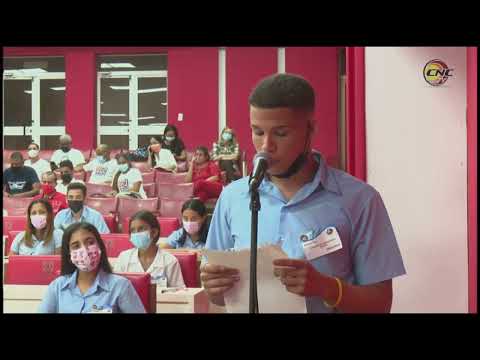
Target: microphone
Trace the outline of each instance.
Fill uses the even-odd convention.
[[[252,174],[250,178],[249,183],[250,189],[257,189],[264,177],[265,173],[269,166],[271,161],[271,158],[269,154],[265,152],[260,152],[255,155],[253,160],[254,166]]]

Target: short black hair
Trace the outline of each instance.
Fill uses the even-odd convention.
[[[64,160],[60,162],[59,167],[59,168],[62,167],[67,167],[71,169],[73,172],[74,167],[72,162],[69,160]]]
[[[156,217],[152,212],[145,210],[141,210],[137,212],[130,218],[128,232],[131,233],[130,231],[131,223],[135,220],[139,220],[143,221],[148,224],[153,229],[158,229],[158,235],[156,239],[153,239],[153,241],[157,242],[160,235],[161,228],[157,218]]]
[[[71,182],[67,187],[67,195],[70,190],[78,189],[82,190],[82,192],[84,196],[85,199],[87,194],[87,189],[85,185],[79,182]]]
[[[164,133],[163,133],[165,137],[165,134],[169,131],[173,131],[175,133],[175,137],[178,138],[178,131],[176,127],[176,126],[170,124],[166,125],[166,126],[164,130]]]
[[[299,75],[282,73],[272,75],[261,80],[253,90],[249,97],[249,104],[254,107],[264,109],[280,108],[281,107],[311,112],[315,110],[315,93],[313,88],[309,82]]]
[[[101,251],[100,258],[100,262],[99,267],[107,273],[112,273],[112,269],[107,256],[107,251],[104,243],[98,231],[95,226],[89,223],[85,222],[80,222],[72,224],[66,228],[63,234],[62,240],[61,257],[61,275],[65,275],[72,274],[76,270],[76,266],[72,262],[70,256],[70,250],[69,246],[71,239],[72,235],[79,230],[83,229],[92,233],[95,237],[97,241],[99,247]]]
[[[24,160],[23,155],[18,151],[14,151],[16,152],[12,152],[10,156],[10,160],[16,161],[18,160],[22,161]]]

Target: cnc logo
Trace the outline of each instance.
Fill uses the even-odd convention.
[[[449,77],[453,76],[452,72],[455,69],[450,68],[441,60],[436,59],[428,62],[425,66],[423,70],[423,75],[426,82],[433,86],[439,86],[443,84],[447,81]]]

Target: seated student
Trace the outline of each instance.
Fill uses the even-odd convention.
[[[41,190],[40,194],[34,197],[33,200],[44,199],[48,201],[52,207],[54,217],[61,210],[68,209],[68,206],[65,195],[56,191],[55,187],[56,183],[56,176],[53,172],[49,171],[42,174],[42,181]]]
[[[209,222],[207,219],[207,213],[205,205],[199,199],[191,199],[184,203],[181,210],[183,227],[173,232],[167,239],[167,243],[160,246],[163,248],[185,248],[200,249],[204,247],[206,242],[209,226]]]
[[[80,183],[72,183],[68,186],[67,193],[67,199],[69,208],[59,211],[55,218],[54,222],[55,228],[63,229],[64,230],[73,223],[80,222],[87,222],[95,226],[101,234],[110,233],[110,231],[102,215],[96,210],[84,205],[84,202],[87,196],[87,190],[85,185]]]
[[[150,141],[151,144],[148,148],[148,164],[153,168],[157,168],[168,171],[176,172],[177,168],[177,164],[173,155],[171,151],[167,149],[163,149],[160,141],[156,137],[152,137]]]
[[[176,161],[184,161],[188,158],[185,150],[185,146],[183,142],[179,137],[177,128],[173,125],[167,125],[164,130],[164,134],[161,142],[163,150],[164,149],[170,150],[174,157]]]
[[[51,171],[50,163],[46,160],[40,158],[39,153],[39,145],[35,143],[29,144],[27,149],[28,151],[28,155],[29,159],[24,162],[24,165],[33,168],[36,172],[40,180],[44,172]]]
[[[205,202],[211,198],[218,198],[223,188],[220,170],[215,161],[210,160],[210,156],[206,147],[201,146],[197,147],[195,155],[192,160],[185,178],[185,182],[194,182],[194,196],[200,198],[201,202]]]
[[[31,202],[28,207],[27,212],[27,221],[26,230],[17,234],[11,245],[9,255],[55,255],[60,254],[63,231],[54,228],[53,219],[53,212],[52,207],[48,201],[44,199],[38,199]]]
[[[40,182],[35,170],[30,167],[24,166],[24,160],[22,154],[15,150],[10,157],[10,167],[5,170],[3,174],[4,196],[11,197],[32,197],[40,193]]]
[[[238,162],[240,155],[239,150],[239,146],[237,141],[233,130],[227,127],[225,127],[220,134],[220,138],[218,142],[213,144],[213,154],[212,156],[213,160],[218,161],[220,169],[226,171],[227,181],[229,183],[242,177],[238,166]]]
[[[39,313],[145,313],[145,309],[136,291],[130,281],[125,277],[114,274],[108,261],[106,249],[99,233],[94,225],[87,223],[77,223],[68,227],[63,235],[61,253],[61,275],[49,285],[39,309]]]
[[[135,247],[121,252],[115,264],[115,271],[120,272],[148,272],[151,276],[152,282],[163,287],[185,287],[180,265],[176,257],[169,253],[160,249],[156,244],[159,238],[160,230],[160,226],[156,217],[149,211],[142,210],[134,214],[129,223],[130,240]]]
[[[128,196],[146,199],[147,197],[142,185],[143,179],[140,170],[136,168],[132,168],[127,154],[122,153],[117,155],[118,170],[113,179],[112,186],[113,191],[106,195],[115,196],[119,195],[122,196]]]
[[[118,165],[116,159],[110,159],[110,151],[109,146],[105,144],[102,144],[97,147],[96,152],[96,157],[83,167],[85,171],[90,171],[92,172],[88,182],[94,184],[104,184],[111,185],[115,174],[118,170]]]
[[[56,187],[56,191],[65,195],[66,195],[67,191],[67,188],[70,183],[80,183],[84,184],[84,181],[78,179],[74,179],[73,176],[74,167],[71,161],[69,160],[65,160],[59,163],[59,170],[61,174],[61,180],[58,180],[57,183]]]
[[[59,167],[61,162],[65,160],[71,161],[74,167],[75,171],[81,171],[85,162],[84,154],[80,151],[71,147],[72,142],[72,138],[67,134],[64,135],[61,135],[59,139],[60,149],[56,150],[52,155],[50,162],[52,170],[56,170],[57,167]]]

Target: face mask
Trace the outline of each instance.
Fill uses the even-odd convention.
[[[175,137],[173,136],[166,136],[165,139],[170,142],[174,141],[175,139]]]
[[[70,183],[72,180],[72,174],[62,174],[61,177],[63,182],[66,183]]]
[[[105,163],[107,161],[103,155],[97,155],[96,157],[96,161],[101,164]]]
[[[81,200],[68,200],[68,204],[70,209],[75,213],[78,213],[83,207],[83,201]]]
[[[47,222],[47,216],[45,215],[33,215],[30,217],[32,225],[37,229],[42,229],[46,226]]]
[[[46,183],[48,184],[42,184],[41,189],[43,194],[48,196],[55,192],[55,188],[50,184]]]
[[[70,146],[68,145],[61,145],[60,148],[62,151],[66,153],[67,152],[70,150]]]
[[[122,164],[121,163],[118,167],[118,170],[123,173],[127,172],[129,168],[128,164],[126,163]]]
[[[80,271],[89,272],[97,268],[100,262],[101,258],[101,251],[96,243],[95,245],[91,245],[87,248],[83,247],[79,249],[70,251],[70,257],[72,262]]]
[[[39,152],[38,150],[32,150],[34,149],[28,151],[28,155],[30,158],[34,158],[37,157],[37,156]]]
[[[130,240],[135,247],[141,249],[146,249],[150,246],[151,242],[150,234],[149,231],[142,231],[144,232],[131,233],[130,238]]]
[[[222,137],[224,141],[228,141],[232,139],[232,134],[230,133],[224,133],[223,132]]]
[[[201,227],[199,222],[192,222],[184,221],[183,224],[183,226],[187,233],[191,235],[194,234],[198,233]]]

